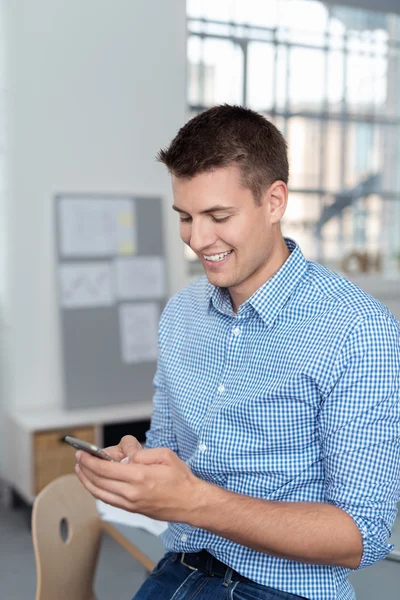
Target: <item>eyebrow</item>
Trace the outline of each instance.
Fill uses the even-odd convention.
[[[236,208],[234,207],[218,205],[216,205],[202,211],[200,211],[200,214],[206,214],[215,212],[228,211],[233,210]],[[185,211],[174,205],[171,207],[176,211],[180,213],[188,214],[190,214]]]

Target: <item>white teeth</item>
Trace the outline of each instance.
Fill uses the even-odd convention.
[[[222,260],[223,259],[232,252],[232,250],[223,253],[209,256],[203,255],[203,257],[207,260],[214,262],[217,262]]]

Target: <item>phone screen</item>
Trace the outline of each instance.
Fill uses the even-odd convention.
[[[62,440],[72,446],[78,450],[82,450],[87,452],[91,454],[96,457],[115,462],[115,460],[112,456],[102,449],[93,444],[77,438],[70,436],[65,436]]]

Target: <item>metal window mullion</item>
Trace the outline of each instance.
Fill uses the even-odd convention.
[[[243,106],[247,108],[247,94],[248,72],[248,40],[243,40],[240,45],[242,50],[243,58],[243,81],[242,98]]]
[[[329,65],[329,25],[331,16],[329,11],[329,18],[328,18],[325,32],[324,57],[324,67],[325,65],[323,83],[323,113],[328,115],[326,119],[322,118],[320,122],[320,158],[319,179],[318,183],[321,190],[325,187],[325,157],[326,153],[327,125],[329,121],[328,79]],[[323,262],[323,247],[322,232],[320,227],[316,227],[316,257],[319,262]],[[322,214],[325,194],[321,193],[319,195],[319,202],[320,214]]]
[[[273,57],[274,55],[273,62],[273,90],[272,113],[275,117],[277,110],[277,96],[278,74],[278,70],[277,66],[278,58],[278,46],[279,46],[277,38],[277,28],[274,28],[273,33],[273,46],[274,50]]]
[[[267,107],[264,109],[259,109],[259,111],[266,114],[275,113],[275,116],[289,119],[293,117],[303,117],[308,119],[321,120],[328,120],[331,122],[340,122],[344,121],[348,124],[349,122],[360,123],[373,123],[379,125],[386,125],[396,127],[400,125],[400,118],[385,118],[387,117],[377,118],[369,115],[347,114],[343,118],[342,114],[326,113],[321,112],[319,113],[303,111],[298,111],[294,112],[290,111],[278,111],[280,110],[272,111]],[[192,104],[188,107],[194,112],[200,112],[206,109],[207,105],[201,105]]]
[[[283,115],[284,119],[283,134],[285,138],[288,134],[288,121],[290,117],[290,97],[289,90],[291,71],[291,67],[290,63],[291,57],[291,47],[287,44],[283,44],[286,48],[286,59],[285,82],[285,92],[286,96],[285,101],[285,105],[284,103],[285,109]]]
[[[198,76],[199,77],[198,84],[198,95],[201,100],[203,105],[207,104],[206,103],[205,92],[205,62],[204,58],[205,50],[205,37],[201,35],[201,47],[199,67]]]
[[[348,50],[347,44],[348,40],[347,29],[344,38],[343,61],[343,94],[341,104],[341,153],[340,176],[340,186],[342,193],[345,189],[346,167],[346,132],[348,112],[347,101],[347,84]]]

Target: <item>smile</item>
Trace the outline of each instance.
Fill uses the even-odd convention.
[[[218,254],[207,256],[208,255],[203,255],[203,258],[206,260],[213,262],[217,262],[221,261],[225,258],[230,254],[232,253],[232,250],[226,252]]]

